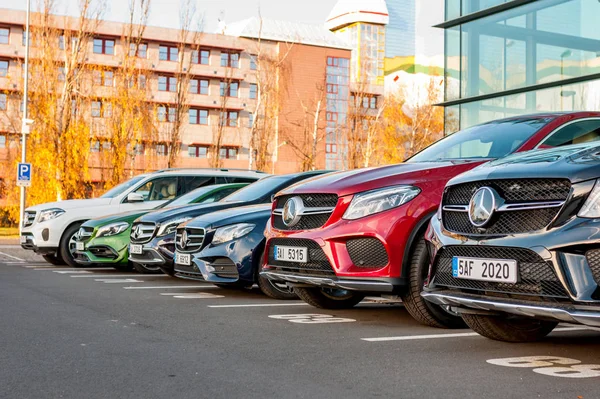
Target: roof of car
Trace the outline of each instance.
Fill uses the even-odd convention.
[[[185,175],[214,175],[219,176],[234,175],[244,177],[255,177],[260,178],[268,176],[270,174],[260,171],[243,169],[227,168],[171,168],[154,171],[146,175],[166,174]]]
[[[500,119],[491,120],[482,124],[503,122],[513,120],[543,119],[553,119],[562,116],[572,116],[580,118],[589,117],[600,117],[600,112],[588,111],[577,111],[573,112],[549,112],[529,114],[508,117]]]

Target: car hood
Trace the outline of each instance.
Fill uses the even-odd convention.
[[[450,178],[484,161],[481,160],[462,160],[457,161],[405,163],[374,168],[366,168],[326,174],[297,184],[281,191],[278,195],[302,194],[311,193],[334,193],[341,197],[361,192],[399,184],[409,184],[418,186],[420,182],[425,182],[442,177]]]
[[[246,205],[246,202],[219,202],[206,204],[184,205],[177,207],[168,208],[148,213],[137,219],[136,221],[146,223],[162,223],[169,220],[182,217],[196,217],[204,214],[234,207]]]
[[[121,222],[126,222],[130,223],[139,217],[144,215],[150,211],[146,210],[144,211],[136,210],[127,212],[110,215],[103,217],[89,220],[84,223],[83,226],[90,227],[99,227],[114,223]]]
[[[59,208],[65,210],[80,208],[91,208],[110,205],[111,201],[111,198],[98,198],[94,199],[85,199],[69,200],[54,202],[46,203],[37,205],[27,208],[27,210],[36,211],[40,211],[53,208]],[[117,205],[114,210],[118,210]]]
[[[575,183],[592,179],[600,178],[600,145],[582,144],[544,150],[537,150],[514,154],[498,160],[486,163],[451,180],[448,184],[452,185],[470,181],[500,179],[537,178],[565,178]]]
[[[239,223],[263,223],[262,229],[270,216],[272,207],[271,204],[258,204],[260,205],[243,206],[210,213],[200,216],[185,223],[184,226],[193,227],[201,227],[206,229],[213,228]]]

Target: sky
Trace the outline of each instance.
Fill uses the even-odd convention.
[[[264,18],[284,20],[313,24],[323,24],[337,0],[199,0],[195,0],[197,12],[204,14],[204,30],[208,32],[216,31],[218,24],[218,19],[222,16],[227,24],[258,15],[258,9]],[[179,0],[151,0],[151,13],[148,25],[175,28],[179,27]],[[124,21],[127,17],[130,0],[105,0],[108,6],[103,19],[115,21]],[[77,10],[78,0],[55,0],[57,4],[57,13],[64,14]],[[0,0],[0,8],[26,9],[26,0]],[[32,0],[33,10],[40,0]]]

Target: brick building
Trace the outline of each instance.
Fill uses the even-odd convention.
[[[343,168],[343,142],[341,136],[350,97],[350,47],[324,27],[250,19],[228,27],[226,34],[201,33],[197,52],[187,48],[180,55],[177,50],[179,31],[174,29],[146,27],[137,55],[144,70],[144,86],[148,89],[147,102],[155,107],[159,137],[155,142],[139,143],[131,150],[135,155],[133,168],[136,172],[148,169],[152,158],[152,169],[166,165],[166,144],[162,141],[160,132],[167,130],[171,119],[172,92],[179,72],[178,63],[191,57],[190,72],[189,118],[185,121],[180,143],[181,149],[176,167],[208,167],[215,126],[224,117],[226,121],[220,152],[224,168],[247,168],[252,165],[249,148],[251,128],[256,116],[257,88],[256,52],[270,53],[282,60],[282,74],[277,79],[279,100],[275,117],[276,132],[266,149],[271,159],[268,172],[285,173],[301,170],[303,156],[301,147],[306,145],[307,137],[316,132],[323,135],[316,140],[316,167]],[[120,68],[119,53],[130,50],[123,47],[124,24],[102,21],[86,45],[86,63],[99,66],[104,72],[94,77],[93,93],[84,104],[91,131],[90,144],[90,167],[93,181],[101,181],[104,167],[100,160],[102,151],[111,151],[102,138],[103,129],[111,115],[102,104],[102,99],[111,94],[101,94],[113,83],[112,72]],[[19,133],[20,125],[20,98],[11,100],[22,86],[23,74],[25,12],[0,8],[0,156],[6,160],[10,145],[9,136]],[[225,79],[229,82],[225,94],[222,86]],[[221,100],[228,96],[225,110]]]

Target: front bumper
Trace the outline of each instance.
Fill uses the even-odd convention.
[[[265,277],[272,281],[285,282],[292,286],[314,286],[326,288],[335,288],[355,291],[379,293],[392,293],[397,285],[402,283],[400,279],[392,279],[382,280],[354,278],[348,278],[326,277],[304,275],[266,270],[262,270],[260,275]]]
[[[580,324],[593,327],[600,327],[600,301],[598,306],[562,306],[550,303],[526,301],[477,295],[451,291],[439,291],[427,292],[422,292],[422,296],[427,300],[438,305],[449,306],[461,312],[492,314],[499,313],[506,313],[524,317],[532,317],[560,322]]]
[[[118,235],[105,237],[94,237],[84,242],[85,248],[83,251],[75,251],[74,256],[76,261],[81,264],[107,264],[128,263],[128,257],[129,230]]]
[[[22,248],[27,250],[31,250],[38,254],[43,255],[53,255],[57,253],[59,247],[42,246],[38,246],[38,242],[35,237],[31,232],[24,232],[20,237],[20,244]]]
[[[37,253],[42,254],[46,254],[55,253],[58,249],[62,233],[66,227],[66,225],[63,226],[64,220],[58,218],[39,223],[35,220],[33,224],[21,229],[21,237],[27,237],[27,242],[21,244],[23,249],[32,250]]]
[[[175,233],[171,235],[160,237],[155,237],[150,241],[146,243],[138,244],[142,246],[142,254],[133,254],[129,250],[129,261],[145,265],[150,265],[157,266],[164,270],[170,270],[172,274],[173,267],[174,245]]]

